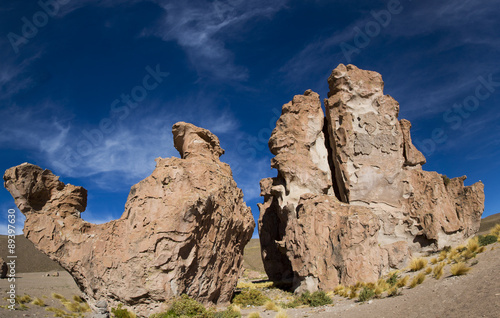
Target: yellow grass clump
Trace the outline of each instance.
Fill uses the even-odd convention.
[[[249,318],[261,318],[261,316],[259,312],[253,312],[249,314],[248,317]]]
[[[52,298],[62,300],[66,300],[65,297],[60,294],[54,293],[54,292],[51,294]]]
[[[264,305],[265,309],[268,310],[277,311],[275,312],[279,311],[280,307],[276,305],[273,301],[267,301]]]
[[[390,288],[387,293],[387,296],[390,297],[396,296],[399,295],[400,292],[397,286],[393,286],[395,287]]]
[[[278,312],[275,316],[275,318],[288,318],[288,316],[285,310],[281,309],[283,310],[278,311]]]
[[[413,278],[409,286],[411,288],[413,288],[420,284],[424,282],[426,276],[425,273],[421,272]]]
[[[409,270],[413,272],[418,271],[424,268],[427,264],[427,259],[423,258],[416,258],[412,259],[409,266]]]
[[[444,273],[444,269],[445,263],[440,263],[436,265],[433,270],[433,277],[438,280],[441,278]]]
[[[406,286],[408,282],[410,277],[409,276],[405,276],[398,280],[398,282],[396,284],[397,287],[400,288],[404,287]]]
[[[31,296],[24,294],[26,295],[20,296],[16,296],[15,299],[16,303],[21,304],[23,304],[30,303],[32,300]]]
[[[30,303],[37,306],[44,307],[46,306],[45,302],[41,299],[37,297]]]
[[[434,264],[438,263],[438,259],[439,258],[435,257],[430,260],[431,264],[436,265]]]
[[[426,268],[425,273],[427,275],[431,274],[432,272],[432,267],[430,266]]]
[[[496,224],[490,231],[490,235],[493,235],[498,237],[500,241],[500,224]]]
[[[65,311],[61,309],[53,307],[47,307],[45,310],[49,312],[53,312],[54,313],[53,317],[67,317],[69,314]]]
[[[458,276],[467,274],[470,270],[472,268],[467,267],[466,263],[460,262],[451,266],[451,274],[454,276]]]

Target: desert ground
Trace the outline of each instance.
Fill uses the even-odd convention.
[[[376,299],[362,303],[338,296],[333,296],[333,305],[290,309],[286,310],[288,317],[341,317],[352,318],[373,316],[389,318],[410,317],[425,317],[429,318],[440,317],[500,317],[500,242],[487,245],[484,252],[468,262],[471,269],[468,274],[461,276],[450,276],[450,265],[446,265],[443,277],[438,280],[428,275],[423,283],[413,288],[403,287],[399,296]],[[41,253],[22,235],[17,238],[18,263],[16,279],[16,291],[18,296],[29,295],[31,300],[26,302],[24,310],[9,311],[5,308],[0,308],[0,317],[55,317],[55,312],[45,310],[49,308],[66,309],[60,299],[54,299],[53,292],[72,302],[74,296],[81,296],[81,293],[70,275],[57,264]],[[258,281],[265,277],[260,259],[259,241],[254,239],[246,246],[244,263],[245,273],[243,280],[250,281]],[[256,307],[242,308],[243,317],[258,311],[262,317],[275,317],[277,313],[272,310],[266,310],[264,306]],[[277,304],[290,295],[274,288],[264,288],[263,292]],[[500,222],[500,214],[484,218],[480,230],[481,235],[487,233],[491,227]],[[0,293],[4,295],[0,301],[0,305],[7,306],[6,298],[10,283],[3,278],[0,282]],[[0,255],[4,260],[7,254],[6,244],[1,244]],[[41,299],[46,306],[35,305],[31,302],[37,298]],[[75,316],[89,317],[89,313],[75,314]],[[400,275],[416,275],[404,271]],[[430,259],[438,254],[426,257]],[[5,236],[0,239],[5,241]]]

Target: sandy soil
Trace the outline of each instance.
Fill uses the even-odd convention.
[[[387,318],[397,318],[406,317],[411,318],[424,317],[428,318],[455,317],[483,317],[500,318],[500,243],[488,246],[487,251],[478,255],[476,259],[478,262],[466,276],[452,277],[449,272],[449,265],[445,269],[445,276],[439,280],[437,280],[428,275],[424,283],[412,289],[406,288],[402,289],[402,295],[394,297],[374,300],[369,303],[360,303],[335,296],[333,306],[326,306],[314,308],[290,309],[286,310],[289,317],[331,317],[354,318],[370,317]],[[247,309],[241,311],[245,314],[257,311],[261,312],[262,317],[273,317],[277,314],[273,311],[267,311],[262,307]]]
[[[65,309],[59,300],[50,297],[53,292],[60,294],[69,300],[75,295],[81,296],[81,293],[70,274],[64,271],[59,273],[58,277],[46,276],[47,273],[22,273],[17,275],[16,280],[16,292],[18,296],[22,296],[26,294],[33,298],[37,297],[43,300],[47,306],[42,307],[31,304],[27,304],[28,310],[10,311],[8,309],[0,308],[0,317],[53,317],[53,313],[45,311],[45,308],[50,307]],[[0,305],[7,305],[7,302],[4,298],[9,290],[10,283],[5,279],[0,279],[0,296],[1,294]],[[48,274],[54,274],[53,271]]]

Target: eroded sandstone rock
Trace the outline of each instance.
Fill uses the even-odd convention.
[[[85,210],[87,194],[86,189],[61,182],[52,172],[30,164],[24,164],[8,169],[4,175],[5,187],[10,191],[22,213],[26,215],[24,233],[37,247],[68,270],[90,301],[107,300],[113,308],[120,301],[141,315],[148,316],[160,307],[165,300],[184,293],[200,301],[217,303],[229,301],[241,270],[243,249],[251,237],[255,224],[250,210],[243,201],[243,195],[233,179],[230,167],[218,158],[224,152],[220,146],[218,138],[207,130],[185,123],[178,123],[173,127],[175,146],[181,154],[182,158],[157,159],[155,169],[151,175],[132,187],[122,217],[118,220],[98,225],[88,223],[80,218],[80,213]]]
[[[324,116],[316,94],[308,90],[303,96],[295,96],[292,102],[284,105],[282,114],[270,139],[269,146],[274,156],[271,165],[278,170],[278,177],[261,180],[261,193],[265,201],[260,207],[259,228],[264,266],[272,280],[293,281],[296,291],[334,288],[337,283],[353,284],[360,280],[373,281],[392,268],[402,268],[413,253],[460,243],[477,232],[484,207],[484,192],[482,182],[464,188],[464,177],[452,179],[448,184],[439,173],[423,171],[422,166],[426,161],[422,153],[412,144],[410,131],[411,125],[406,119],[398,120],[399,105],[392,97],[383,94],[383,82],[380,74],[340,64],[332,73],[328,80],[330,91],[325,101],[326,121],[319,120]],[[325,140],[325,147],[316,147]],[[307,160],[314,157],[321,160]]]

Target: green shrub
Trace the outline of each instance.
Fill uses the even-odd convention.
[[[259,290],[255,289],[249,289],[251,290],[247,290],[243,291],[239,294],[234,297],[232,302],[239,305],[244,307],[251,306],[261,306],[265,304],[269,299]]]
[[[186,316],[191,317],[204,314],[206,311],[205,307],[201,304],[184,293],[181,297],[176,299],[171,305],[167,313],[173,317]]]
[[[315,307],[327,305],[332,303],[334,301],[323,291],[317,291],[313,293],[306,291],[293,301],[285,305],[285,307],[294,308],[300,306],[306,306]]]
[[[375,292],[373,289],[366,287],[365,286],[361,292],[360,292],[359,296],[359,300],[360,302],[364,302],[369,300],[373,298],[375,296]]]
[[[480,246],[484,246],[495,243],[498,239],[496,236],[492,235],[488,235],[484,236],[480,235],[479,237],[478,235],[478,242]]]
[[[386,281],[391,287],[395,285],[398,281],[399,280],[399,276],[397,272],[393,274],[386,280]]]
[[[136,316],[135,314],[128,311],[127,309],[121,307],[124,305],[120,304],[116,307],[118,308],[112,308],[111,311],[116,318],[136,318]]]
[[[450,178],[445,175],[441,175],[441,176],[443,180],[444,185],[447,186],[448,186],[451,180],[450,179]]]
[[[231,305],[230,307],[225,310],[221,312],[216,312],[214,315],[215,318],[241,318],[241,312],[236,310],[235,311]],[[208,318],[212,315],[205,315],[203,316]]]

